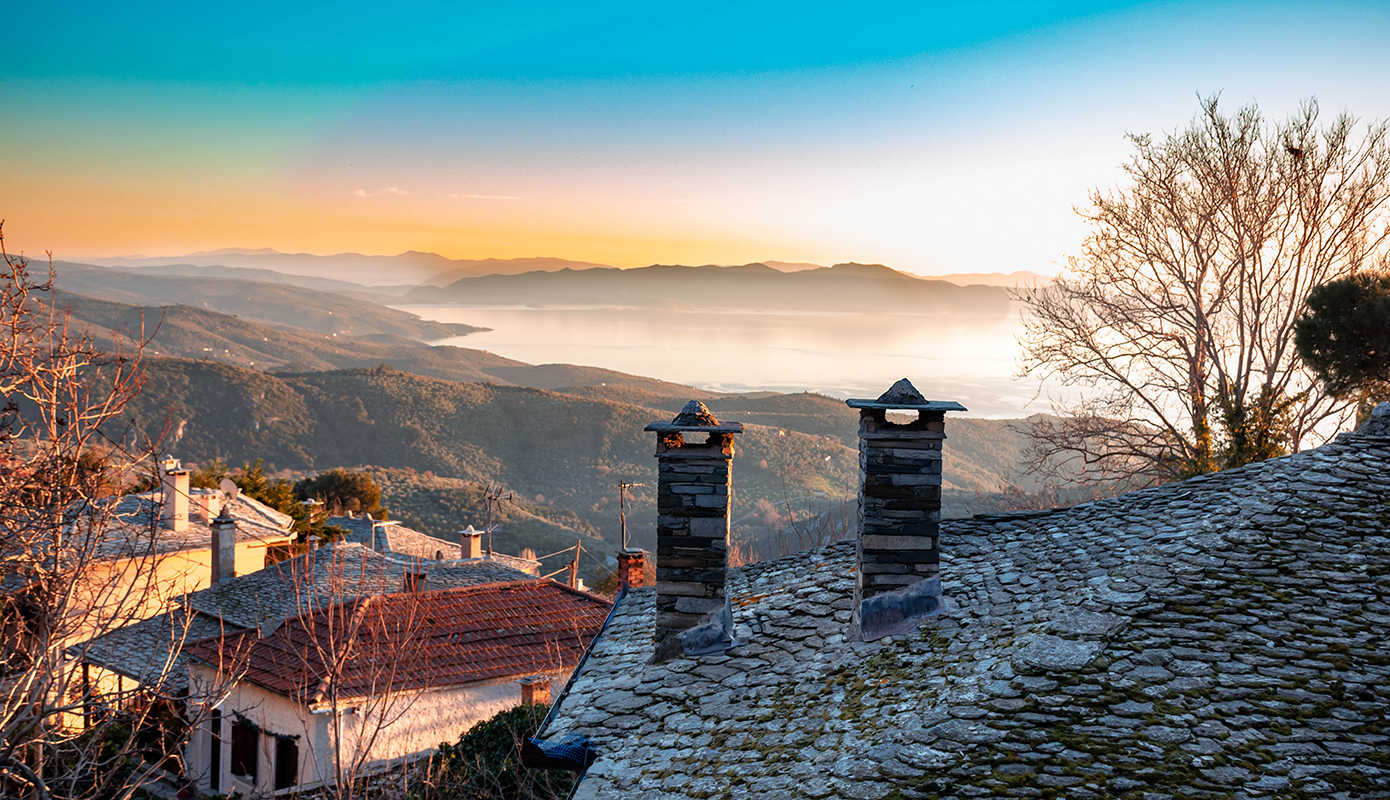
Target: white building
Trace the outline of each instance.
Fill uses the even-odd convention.
[[[550,683],[567,677],[605,621],[611,604],[603,599],[548,580],[527,580],[450,589],[411,591],[365,597],[310,611],[270,631],[241,630],[189,644],[190,718],[203,720],[190,745],[188,770],[200,792],[253,795],[332,784],[342,776],[362,776],[429,753],[441,742],[451,742],[472,725],[526,700],[548,701]]]

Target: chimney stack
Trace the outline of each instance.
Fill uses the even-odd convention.
[[[551,702],[551,688],[552,682],[550,678],[542,676],[534,676],[518,680],[521,688],[523,703],[537,703],[548,706]]]
[[[459,532],[461,543],[461,551],[460,558],[466,559],[483,558],[482,532],[470,525],[464,530]]]
[[[918,620],[939,612],[942,602],[938,571],[942,452],[945,412],[967,410],[956,402],[927,401],[905,377],[876,400],[847,400],[847,405],[860,410],[860,527],[853,618],[854,627],[865,642],[912,629]],[[888,411],[916,412],[916,419],[900,423],[887,420]]]
[[[222,498],[220,492],[213,490],[200,490],[191,497],[195,517],[209,524],[221,514]]]
[[[731,459],[734,455],[733,436],[744,431],[741,423],[721,424],[700,401],[690,401],[670,423],[653,423],[644,429],[657,434],[658,479],[656,660],[664,660],[681,654],[698,655],[726,650],[732,642],[731,614],[725,592]]]
[[[169,456],[160,464],[161,478],[161,502],[160,517],[162,526],[176,532],[188,530],[190,514],[190,475],[188,470],[181,468],[180,461]]]
[[[618,577],[622,589],[641,588],[644,584],[645,561],[646,557],[645,551],[638,549],[623,549],[618,552]]]
[[[211,536],[211,583],[214,587],[236,577],[236,537],[237,525],[234,519],[219,516],[210,522]]]

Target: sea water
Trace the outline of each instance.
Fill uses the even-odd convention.
[[[938,315],[829,313],[732,309],[668,309],[609,307],[511,307],[448,305],[395,306],[428,319],[486,327],[492,330],[431,342],[478,349],[532,364],[564,363],[601,367],[722,392],[768,391],[785,392],[811,391],[838,397],[875,397],[899,378],[908,377],[929,399],[954,400],[969,408],[969,417],[1016,417],[1049,409],[1048,392],[1034,378],[1016,379],[1022,329],[1017,307],[1004,317],[987,319]]]

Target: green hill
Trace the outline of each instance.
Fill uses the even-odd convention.
[[[93,330],[104,343],[110,343],[116,330],[130,338],[154,335],[148,350],[149,355],[211,360],[262,371],[305,372],[374,367],[383,364],[417,374],[452,381],[494,383],[552,389],[581,386],[595,386],[596,394],[627,389],[661,400],[707,399],[718,395],[690,387],[600,368],[569,365],[531,365],[475,349],[432,345],[391,334],[364,336],[333,336],[303,329],[275,327],[189,305],[139,306],[60,291],[55,297],[59,305],[70,310],[75,321]]]
[[[97,299],[140,306],[160,306],[180,304],[222,313],[265,325],[284,328],[305,329],[329,336],[361,336],[384,334],[420,339],[442,339],[479,330],[473,326],[436,322],[363,299],[288,284],[226,278],[150,275],[124,270],[55,261],[56,285],[62,291]]]
[[[654,442],[643,426],[671,415],[663,410],[524,387],[448,382],[384,367],[278,376],[207,361],[151,358],[145,389],[128,410],[126,436],[153,436],[169,425],[164,449],[192,463],[218,458],[234,465],[262,457],[273,468],[301,471],[362,464],[421,471],[479,482],[498,481],[527,497],[542,496],[559,507],[573,510],[611,541],[615,532],[619,480],[647,483],[632,494],[636,519],[652,526],[655,477]],[[739,440],[735,514],[747,513],[760,498],[773,501],[814,492],[854,494],[858,453],[836,438],[754,425]]]
[[[457,531],[470,524],[481,529],[488,518],[484,499],[486,484],[403,469],[367,468],[382,491],[382,499],[391,510],[392,517],[411,527],[451,541],[458,541]],[[494,537],[494,548],[499,552],[517,555],[526,547],[543,557],[571,547],[579,540],[590,551],[604,554],[613,548],[603,539],[590,516],[550,505],[554,502],[541,495],[525,497],[515,494],[499,506],[493,521],[501,526]],[[543,572],[555,571],[570,559],[569,553],[543,559]],[[583,561],[581,575],[591,575],[594,563]]]

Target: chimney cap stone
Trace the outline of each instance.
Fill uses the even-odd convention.
[[[706,406],[698,400],[691,400],[671,422],[654,422],[645,427],[645,431],[662,433],[683,432],[742,433],[745,427],[741,422],[723,423],[716,419]]]
[[[882,410],[953,411],[968,411],[965,407],[954,401],[927,401],[906,377],[896,382],[876,400],[860,399],[847,399],[846,404],[852,408]]]

